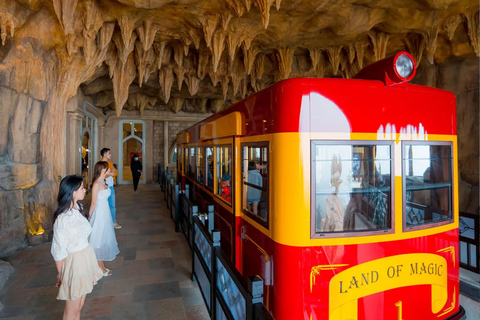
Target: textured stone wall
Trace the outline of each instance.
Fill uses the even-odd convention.
[[[426,61],[422,61],[414,81],[415,83],[435,87],[453,92],[456,96],[457,110],[458,163],[459,189],[459,210],[471,213],[478,213],[479,203],[479,105],[479,59],[474,55],[460,57],[450,57],[441,63],[435,64],[431,64]]]
[[[154,121],[154,138],[153,143],[154,165],[154,181],[158,175],[158,169],[157,164],[160,163],[164,166],[164,121]],[[193,122],[168,121],[168,141],[169,159],[172,155],[176,143],[177,134],[194,124]]]
[[[51,216],[50,211],[52,203],[51,191],[55,192],[56,188],[46,181],[42,181],[42,168],[40,150],[40,132],[45,103],[31,98],[22,93],[17,93],[11,89],[0,86],[0,219],[0,256],[5,255],[19,248],[24,244],[29,228],[37,232],[40,226],[46,230],[51,230]]]

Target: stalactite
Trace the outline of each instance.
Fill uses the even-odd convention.
[[[263,53],[258,53],[254,63],[254,65],[251,71],[251,80],[252,82],[258,80],[262,78],[264,72],[264,68],[265,54]]]
[[[124,105],[127,100],[129,93],[129,88],[130,84],[134,81],[136,75],[135,64],[133,54],[130,54],[127,61],[124,65],[117,63],[113,77],[113,88],[115,100],[115,108],[117,116],[120,116],[122,109]]]
[[[121,34],[124,46],[128,47],[131,42],[131,38],[134,30],[134,26],[136,21],[136,15],[132,13],[133,14],[124,13],[119,17],[118,22],[119,25],[121,30]]]
[[[127,102],[128,105],[134,108],[135,108],[139,109],[141,117],[142,116],[146,107],[152,107],[156,104],[157,98],[155,97],[151,97],[147,95],[140,93],[134,93],[129,95]]]
[[[277,11],[280,10],[281,1],[283,0],[275,0],[275,3]]]
[[[349,64],[352,64],[355,58],[355,46],[352,44],[351,44],[347,46],[346,45],[345,49],[347,53],[348,59]]]
[[[248,86],[247,79],[245,78],[242,79],[241,88],[241,95],[243,100],[245,98],[247,94],[247,90]]]
[[[343,72],[345,78],[350,79],[354,77],[360,70],[360,68],[357,61],[350,63],[349,58],[345,57],[342,57],[340,65]]]
[[[158,32],[158,27],[154,25],[152,19],[145,19],[143,25],[140,25],[137,29],[137,33],[139,38],[142,43],[145,50],[148,51],[151,47],[154,41],[157,30]]]
[[[275,54],[277,59],[279,74],[279,78],[282,79],[286,79],[290,76],[293,60],[294,53],[296,49],[296,47],[289,47],[285,48],[280,48],[276,50]]]
[[[1,35],[2,45],[4,46],[6,41],[7,35],[7,18],[6,18],[4,13],[2,13],[1,20],[0,28],[1,30]]]
[[[381,60],[381,59],[385,58],[386,54],[386,50],[388,42],[389,36],[388,34],[373,29],[367,34],[370,38],[372,43],[375,56],[375,61]]]
[[[136,33],[133,33],[129,40],[130,41],[127,46],[124,46],[124,41],[123,43],[122,38],[118,33],[114,33],[112,39],[115,44],[117,48],[117,52],[120,60],[121,60],[122,64],[126,63],[128,58],[135,48],[135,42],[137,37]]]
[[[172,110],[175,114],[179,112],[182,108],[183,107],[184,99],[180,97],[173,97],[172,99],[173,101],[172,106]]]
[[[312,66],[315,76],[318,77],[323,78],[325,73],[325,66],[323,58],[322,49],[315,48],[313,49],[309,49],[310,57],[312,61]]]
[[[171,89],[174,79],[173,71],[173,67],[170,65],[166,65],[159,70],[159,81],[160,85],[161,85],[165,103],[168,103],[169,99],[170,99]]]
[[[102,50],[108,46],[111,43],[114,30],[115,26],[115,24],[111,22],[105,22],[100,29],[98,37],[99,37],[99,46],[100,50]]]
[[[199,53],[198,59],[198,63],[197,74],[202,81],[207,73],[207,68],[210,58],[210,54],[208,51],[204,50],[200,50]]]
[[[467,22],[468,37],[470,45],[472,46],[474,50],[477,57],[478,57],[480,53],[479,48],[479,11],[471,11],[467,13],[464,16]]]
[[[437,39],[439,30],[439,26],[434,26],[430,29],[427,29],[427,31],[423,31],[422,34],[425,40],[425,48],[428,60],[432,65],[434,62],[434,56],[436,51],[437,45]]]
[[[225,101],[221,100],[212,100],[211,103],[211,112],[214,113],[221,111],[224,107],[225,103]]]
[[[230,32],[232,33],[229,33],[227,39],[228,49],[229,53],[230,61],[234,61],[236,52],[241,42],[240,38],[239,37],[239,33],[234,32]]]
[[[183,49],[184,47],[182,43],[178,42],[172,42],[171,45],[173,49],[175,63],[180,67],[184,66],[183,65],[184,53]]]
[[[165,47],[167,43],[166,41],[159,41],[161,42],[156,42],[153,44],[154,50],[157,56],[157,67],[159,70],[162,66],[163,58],[165,50]]]
[[[217,27],[219,20],[220,16],[218,15],[207,15],[200,18],[200,22],[203,28],[204,36],[207,47],[209,48],[211,47],[212,39],[214,32]]]
[[[222,91],[224,100],[226,100],[228,92],[229,79],[231,79],[227,76],[225,77],[223,77],[221,81]]]
[[[232,80],[232,84],[233,88],[232,95],[235,96],[238,92],[239,87],[242,79],[245,78],[246,75],[243,63],[240,59],[235,59],[231,65],[230,71],[229,69],[229,74]]]
[[[443,24],[443,28],[447,33],[449,40],[452,40],[455,32],[458,26],[462,21],[462,17],[459,15],[455,15],[446,19],[444,23]]]
[[[197,50],[200,48],[201,40],[203,39],[201,35],[198,34],[196,29],[192,28],[189,28],[188,31],[188,35],[191,41],[194,45]]]
[[[365,42],[358,42],[354,44],[355,48],[356,55],[358,63],[360,69],[363,68],[363,64],[364,56],[366,48],[369,45]]]
[[[255,3],[258,7],[260,11],[262,16],[262,20],[264,28],[267,29],[268,27],[270,16],[270,9],[273,0],[255,0]]]
[[[207,109],[207,105],[208,99],[206,98],[202,98],[200,101],[199,105],[198,103],[197,111],[200,113],[206,113]]]
[[[173,71],[175,74],[177,79],[177,83],[178,89],[180,92],[185,78],[185,71],[183,68],[183,67],[178,66],[174,66]]]
[[[109,69],[109,76],[111,80],[113,77],[114,72],[116,68],[116,63],[117,65],[118,58],[115,45],[112,43],[108,46],[108,50],[106,56],[105,62],[107,65]]]
[[[67,36],[66,34],[67,42],[66,44],[67,48],[67,52],[69,56],[73,56],[77,54],[78,52],[78,48],[75,43],[76,41],[76,35],[74,34],[68,34]]]
[[[413,57],[418,67],[419,64],[420,65],[425,47],[425,40],[423,36],[418,34],[409,34],[405,39],[405,43],[408,51]]]
[[[336,75],[337,75],[339,68],[340,60],[340,56],[342,47],[330,47],[326,49],[326,51],[328,56],[331,64],[333,68],[333,74]]]
[[[245,7],[241,0],[225,0],[227,3],[234,11],[238,16],[242,16],[245,12]]]
[[[218,65],[225,47],[225,32],[222,30],[217,30],[213,37],[211,52],[212,51],[213,62],[212,60],[213,66],[213,71],[216,72],[218,67]]]
[[[68,35],[74,33],[75,14],[77,6],[78,0],[53,0],[53,4],[54,10],[60,23],[63,28],[65,35]]]
[[[247,74],[250,75],[257,55],[260,51],[260,49],[256,46],[254,46],[249,49],[248,50],[246,46],[243,42],[242,47],[244,64]]]
[[[147,82],[146,75],[147,63],[150,64],[148,65],[153,64],[155,58],[154,53],[152,48],[151,48],[147,51],[146,52],[141,41],[137,41],[135,45],[135,55],[138,72],[138,78],[139,86],[142,87],[143,81]]]
[[[226,10],[224,10],[220,13],[221,17],[221,22],[223,30],[226,31],[228,27],[229,23],[233,16],[230,11]]]
[[[197,94],[199,89],[200,80],[198,77],[191,75],[189,75],[186,80],[186,81],[190,95],[193,96]]]

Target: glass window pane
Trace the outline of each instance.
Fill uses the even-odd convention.
[[[231,158],[232,156],[231,147],[217,147],[216,159],[217,167],[217,194],[221,196],[225,200],[228,202],[231,202],[232,193],[231,184],[232,167]]]
[[[391,150],[389,145],[322,145],[315,145],[313,163],[315,190],[315,233],[358,231],[370,231],[391,228]]]
[[[131,129],[132,125],[131,123],[123,123],[123,138],[124,138],[128,137],[131,133]]]
[[[134,134],[141,139],[143,138],[143,124],[141,123],[135,123],[134,126]]]
[[[207,160],[206,163],[207,167],[206,169],[207,173],[207,177],[206,186],[213,189],[214,182],[213,178],[214,174],[213,153],[213,147],[206,147],[205,151]]]
[[[260,218],[265,221],[267,221],[268,211],[268,176],[267,172],[268,166],[268,147],[264,146],[244,146],[242,150],[243,184],[243,209],[248,212]]]
[[[195,162],[195,147],[194,149],[193,147],[188,149],[188,159],[187,164],[188,162],[187,172],[187,176],[193,179],[195,179],[195,167],[196,169]]]
[[[451,203],[452,193],[452,154],[450,145],[419,145],[405,144],[403,153],[404,157],[405,178],[406,194],[406,207],[405,218],[407,227],[412,227],[429,223],[433,223],[451,219],[452,217]]]
[[[200,147],[198,148],[197,149],[197,153],[196,172],[196,180],[201,184],[203,184],[204,178],[204,171],[203,173],[204,167],[203,149],[204,148]]]

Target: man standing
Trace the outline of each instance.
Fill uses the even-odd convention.
[[[113,165],[111,161],[111,152],[109,148],[103,148],[100,152],[102,157],[101,161],[104,161],[108,163],[109,169],[107,172],[106,185],[110,188],[111,194],[108,199],[110,209],[114,228],[117,229],[123,228],[116,221],[116,211],[115,200],[114,181],[113,177],[117,176],[118,172]]]

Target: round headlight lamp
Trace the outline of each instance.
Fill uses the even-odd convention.
[[[414,68],[414,63],[412,59],[407,55],[406,54],[402,54],[397,57],[395,64],[396,71],[401,77],[406,78],[410,77],[412,75]]]

